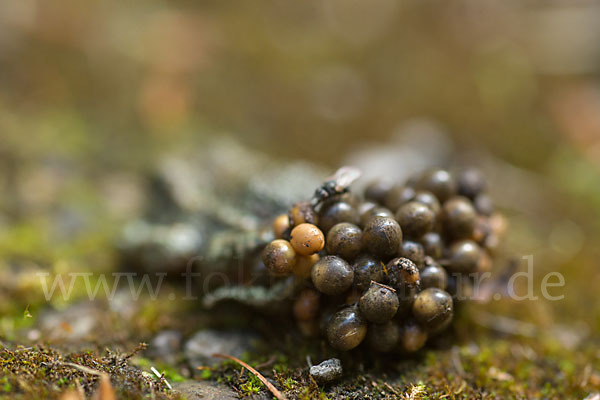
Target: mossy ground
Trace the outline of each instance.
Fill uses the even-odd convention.
[[[81,390],[88,395],[94,393],[102,373],[108,374],[118,398],[129,399],[136,399],[146,395],[157,399],[178,398],[170,395],[164,382],[156,379],[130,364],[129,360],[136,353],[126,354],[119,354],[106,351],[102,354],[97,351],[89,351],[82,353],[72,353],[45,346],[23,347],[17,345],[14,349],[4,348],[0,350],[0,370],[2,374],[0,380],[0,397],[14,399],[47,399],[58,398],[60,394],[70,390]]]
[[[240,396],[269,398],[270,394],[260,381],[236,364],[228,361],[199,370],[191,369],[181,357],[173,365],[151,359],[141,352],[129,357],[142,341],[148,341],[161,329],[176,329],[188,336],[202,327],[255,325],[266,341],[255,353],[246,354],[244,360],[259,370],[290,398],[353,398],[357,399],[402,398],[425,399],[516,398],[545,398],[549,399],[582,398],[600,391],[600,313],[593,283],[597,273],[597,250],[589,243],[574,257],[560,259],[560,252],[548,246],[535,253],[538,269],[534,280],[537,285],[545,273],[557,270],[563,272],[566,280],[562,301],[516,301],[504,298],[483,304],[474,303],[460,309],[451,331],[414,356],[380,357],[362,349],[346,354],[333,353],[321,340],[308,341],[295,332],[293,325],[283,324],[278,327],[248,313],[224,313],[216,323],[210,315],[201,311],[198,303],[171,301],[166,294],[175,292],[180,299],[184,290],[176,285],[162,291],[157,299],[141,297],[132,317],[124,318],[101,296],[95,301],[98,321],[103,321],[90,335],[73,340],[51,338],[39,327],[41,318],[50,310],[66,313],[85,297],[85,287],[76,286],[68,302],[57,296],[46,302],[36,272],[49,272],[51,276],[70,271],[110,272],[115,270],[114,238],[119,222],[98,215],[78,235],[77,240],[51,240],[46,215],[39,219],[31,218],[4,230],[0,238],[0,250],[4,257],[0,270],[0,397],[10,399],[58,398],[66,389],[80,387],[90,395],[98,384],[98,376],[65,364],[71,363],[109,374],[119,398],[178,398],[149,371],[154,365],[170,383],[189,380],[203,380],[231,386]],[[523,216],[508,215],[512,224],[506,247],[520,255],[543,242],[539,234],[547,227],[545,222],[525,220]],[[343,380],[327,386],[318,385],[308,376],[307,355],[314,364],[333,356],[342,358],[345,371]],[[595,238],[595,227],[589,226],[586,234]],[[30,337],[31,331],[38,331],[41,335]],[[68,333],[70,326],[58,327]],[[541,295],[537,286],[534,295]]]
[[[536,325],[534,337],[528,330],[491,324],[485,318],[512,307],[508,301],[503,300],[489,305],[471,305],[461,308],[454,329],[433,341],[427,348],[412,356],[380,356],[362,348],[343,354],[333,352],[320,340],[305,340],[286,325],[269,330],[256,319],[265,339],[253,352],[244,354],[243,360],[256,368],[290,398],[312,399],[317,398],[383,399],[392,398],[425,399],[470,399],[474,398],[509,399],[545,398],[549,399],[582,398],[600,390],[599,342],[597,338],[570,326],[544,331],[543,325]],[[158,299],[147,306],[154,309],[154,317],[143,317],[126,332],[115,332],[108,329],[79,343],[63,342],[45,345],[43,337],[34,344],[24,338],[0,343],[0,397],[22,399],[57,398],[67,389],[80,387],[88,394],[92,394],[100,378],[73,365],[109,374],[119,398],[148,398],[163,399],[180,398],[149,372],[151,367],[156,367],[170,383],[191,380],[210,381],[230,386],[241,397],[270,397],[269,392],[259,380],[235,362],[227,361],[192,370],[183,359],[171,364],[147,358],[135,340],[149,340],[155,330],[173,327],[189,334],[206,322],[199,318],[189,318],[189,304],[180,309]],[[332,356],[341,357],[345,371],[343,380],[326,386],[318,385],[307,374],[307,356],[314,364]],[[25,326],[30,326],[36,315],[29,312],[13,318],[27,321]],[[15,322],[15,333],[27,330]],[[188,320],[186,329],[178,320]],[[169,312],[169,318],[156,317]],[[149,324],[144,331],[138,324]]]
[[[543,234],[548,225],[544,220],[533,220],[517,215],[509,215],[512,224],[506,247],[516,254],[526,254],[529,249],[541,246],[542,251],[536,251],[535,295],[540,296],[539,283],[545,273],[559,270],[565,275],[564,300],[519,301],[503,298],[483,304],[474,303],[460,309],[452,331],[412,357],[379,357],[363,349],[346,354],[335,354],[320,340],[307,341],[299,336],[291,324],[278,327],[248,313],[223,313],[216,326],[255,325],[266,343],[254,353],[244,355],[244,360],[258,369],[290,398],[367,398],[459,399],[482,398],[545,398],[550,399],[581,398],[600,391],[600,315],[594,282],[597,277],[597,252],[590,239],[575,257],[560,258],[560,250],[545,244]],[[175,292],[180,299],[184,290],[176,285],[163,290],[157,299],[141,297],[133,315],[125,319],[100,295],[95,302],[99,326],[90,335],[72,340],[50,338],[40,326],[40,320],[51,310],[68,314],[71,307],[85,298],[85,287],[76,285],[70,299],[65,301],[59,295],[46,302],[36,272],[48,272],[51,276],[70,271],[110,272],[115,270],[114,237],[120,222],[97,214],[77,235],[77,240],[55,240],[48,234],[52,226],[44,214],[5,228],[0,236],[0,251],[3,256],[0,276],[0,397],[10,399],[58,398],[66,389],[80,387],[90,395],[98,384],[98,376],[67,365],[71,363],[109,374],[119,398],[178,398],[151,373],[150,368],[154,365],[171,383],[188,380],[202,380],[230,385],[240,396],[270,396],[266,388],[254,377],[238,365],[229,361],[200,370],[191,369],[182,358],[172,364],[150,359],[142,352],[129,357],[142,341],[148,341],[161,329],[176,329],[188,336],[200,328],[216,325],[210,313],[203,313],[197,303],[171,301],[166,294]],[[307,355],[315,364],[334,355],[342,359],[345,371],[343,380],[327,386],[318,385],[308,377]],[[596,228],[586,227],[588,238],[596,237]],[[69,325],[58,327],[68,333]],[[39,331],[39,336],[30,336],[31,331]],[[96,209],[85,205],[84,210]]]
[[[464,345],[443,350],[435,349],[425,351],[409,360],[387,360],[361,370],[347,371],[343,381],[322,388],[310,379],[301,357],[292,361],[279,362],[272,366],[264,366],[266,362],[250,361],[251,365],[260,367],[263,374],[271,379],[282,392],[292,398],[329,398],[381,399],[402,397],[420,399],[436,398],[465,399],[479,398],[508,399],[547,398],[551,399],[582,398],[600,389],[600,376],[588,360],[597,357],[596,347],[578,350],[576,357],[570,352],[560,350],[544,355],[529,352],[535,348],[544,347],[537,343],[526,343],[503,339],[486,339],[478,344],[476,350]],[[69,366],[68,362],[108,373],[120,398],[178,398],[156,379],[142,372],[141,366],[147,363],[134,360],[129,362],[97,351],[71,354],[44,347],[4,349],[0,352],[2,378],[0,378],[0,397],[15,399],[57,398],[66,389],[81,387],[90,395],[97,385],[98,377]],[[212,380],[229,385],[241,396],[269,393],[259,380],[236,364],[227,362],[216,368],[200,371],[194,379]],[[172,366],[165,375],[165,379],[175,382],[185,379]]]

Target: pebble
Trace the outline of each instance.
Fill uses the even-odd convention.
[[[170,364],[175,363],[181,348],[183,336],[181,332],[174,330],[162,330],[150,341],[147,352],[148,356],[152,358],[158,358]]]
[[[185,399],[192,400],[231,400],[238,399],[237,394],[231,389],[225,385],[202,381],[190,381],[186,382],[174,383],[174,392],[182,395]]]
[[[62,340],[82,340],[94,336],[102,326],[102,311],[99,305],[93,302],[83,302],[74,304],[63,310],[46,310],[41,314],[38,322],[39,328],[42,333],[42,337],[49,341]]]
[[[341,361],[337,358],[333,358],[324,361],[317,365],[310,367],[310,374],[317,382],[322,383],[327,383],[341,378],[343,372],[342,367]]]
[[[204,329],[193,335],[184,345],[184,354],[194,369],[199,366],[209,366],[222,361],[211,354],[219,353],[241,358],[244,352],[252,350],[253,344],[258,338],[253,332],[232,330],[227,331],[208,329]]]

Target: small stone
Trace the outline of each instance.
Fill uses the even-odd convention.
[[[328,383],[341,378],[343,372],[342,367],[341,361],[337,358],[333,358],[324,361],[317,365],[310,367],[310,375],[319,383]]]
[[[81,302],[72,305],[65,309],[60,311],[52,310],[48,310],[42,313],[39,319],[39,327],[43,337],[47,340],[54,341],[67,340],[80,341],[92,337],[102,326],[102,311],[100,306],[94,302]]]
[[[160,332],[150,341],[147,352],[149,357],[163,360],[170,364],[175,362],[180,351],[183,336],[180,331],[172,330],[165,330]]]
[[[189,400],[233,400],[238,398],[237,394],[231,389],[225,385],[221,384],[217,384],[210,382],[201,381],[193,382],[190,381],[186,382],[182,382],[173,384],[175,392],[182,395]]]
[[[185,343],[184,350],[185,355],[194,369],[199,366],[209,366],[219,362],[220,359],[212,357],[213,354],[218,353],[229,355],[240,358],[244,352],[251,350],[253,347],[253,343],[256,339],[256,335],[252,333],[244,331],[225,331],[206,329],[198,332],[194,335]]]

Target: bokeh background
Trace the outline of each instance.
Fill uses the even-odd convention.
[[[534,254],[537,282],[549,271],[559,271],[567,277],[563,302],[531,302],[525,306],[497,305],[499,310],[510,310],[510,316],[542,327],[569,326],[597,339],[600,329],[600,301],[596,298],[600,271],[600,3],[594,1],[500,1],[478,0],[447,1],[339,0],[290,2],[157,1],[55,1],[21,0],[0,2],[0,268],[2,276],[0,299],[0,335],[15,339],[20,328],[34,323],[21,318],[27,304],[33,310],[44,309],[24,270],[68,271],[74,265],[101,271],[112,268],[114,239],[123,224],[139,215],[146,199],[141,177],[166,155],[183,148],[206,151],[212,140],[225,138],[236,145],[283,162],[307,161],[330,171],[349,161],[377,166],[383,174],[387,164],[376,161],[380,150],[388,156],[404,143],[406,126],[412,126],[411,140],[419,142],[423,160],[414,161],[418,167],[427,164],[455,165],[476,164],[489,175],[492,194],[511,222],[506,246],[515,256]],[[435,130],[435,151],[427,152],[431,130]],[[599,365],[597,352],[591,364]]]

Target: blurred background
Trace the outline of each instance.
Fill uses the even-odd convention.
[[[0,268],[4,289],[0,296],[0,334],[14,337],[26,305],[35,310],[38,299],[24,270],[67,270],[76,266],[109,271],[114,263],[113,244],[122,224],[140,215],[147,199],[142,177],[166,156],[183,151],[206,154],[216,142],[285,163],[304,162],[328,173],[346,163],[357,164],[369,175],[406,173],[431,165],[454,166],[474,163],[488,175],[492,194],[510,221],[506,247],[516,256],[534,254],[537,282],[550,270],[565,274],[564,301],[532,303],[512,312],[514,316],[540,325],[558,323],[576,326],[597,335],[600,331],[600,303],[596,296],[600,273],[600,5],[595,1],[447,1],[339,0],[288,2],[157,1],[53,1],[23,0],[0,2]],[[210,162],[202,166],[211,174]],[[408,155],[407,148],[420,149]]]

